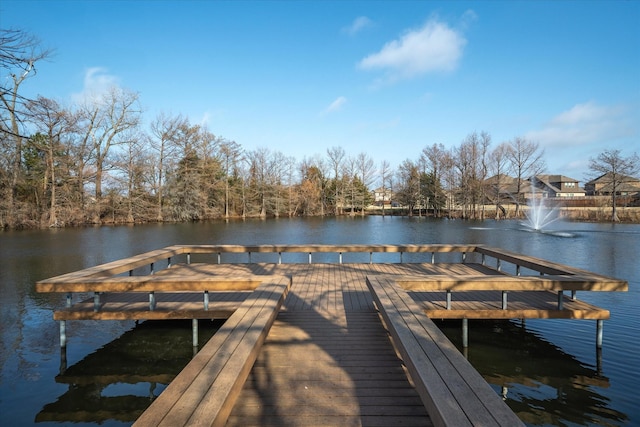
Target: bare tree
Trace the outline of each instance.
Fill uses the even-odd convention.
[[[94,222],[98,220],[99,210],[102,197],[102,189],[105,170],[108,169],[107,160],[112,147],[125,142],[120,136],[131,131],[139,125],[141,109],[137,106],[139,94],[116,87],[112,87],[104,94],[84,104],[81,108],[81,114],[84,119],[84,128],[80,131],[85,135],[81,138],[89,145],[93,165],[93,170],[95,197],[98,210],[93,210]]]
[[[350,156],[343,162],[343,168],[344,184],[345,186],[344,191],[349,195],[344,197],[347,199],[348,197],[348,204],[350,207],[350,216],[354,216],[357,202],[356,199],[357,192],[356,179],[358,170],[357,165],[357,160],[354,156]],[[347,200],[345,200],[346,205]]]
[[[456,150],[456,166],[458,170],[460,197],[463,218],[474,217],[478,216],[477,208],[482,199],[483,172],[482,163],[484,149],[483,148],[483,138],[475,132],[473,132],[467,136]]]
[[[204,202],[207,196],[206,191],[201,185],[202,175],[202,163],[198,153],[201,144],[199,140],[202,131],[199,125],[192,125],[187,121],[180,124],[176,138],[178,148],[177,155],[179,159],[175,167],[167,176],[166,196],[165,201],[172,219],[190,221],[203,219],[205,215]]]
[[[392,171],[391,173],[390,163],[386,160],[382,160],[379,171],[380,175],[382,195],[382,216],[385,217],[385,204],[387,193],[387,188],[388,190],[387,184],[391,185],[390,184],[391,178]]]
[[[399,202],[403,205],[408,207],[408,215],[413,217],[413,211],[419,201],[421,196],[420,191],[420,176],[419,165],[415,162],[407,158],[398,168],[398,188],[397,195]]]
[[[369,187],[373,181],[375,170],[374,165],[374,161],[367,153],[363,152],[357,156],[356,160],[356,164],[359,175],[361,182],[364,187],[364,192],[361,196],[361,216],[364,216],[366,208],[366,204],[369,199],[370,201],[369,192]]]
[[[304,158],[299,164],[300,183],[298,187],[298,195],[296,205],[296,210],[302,213],[306,216],[315,215],[324,215],[324,196],[323,191],[325,187],[325,181],[324,162],[318,157]]]
[[[487,190],[486,185],[486,181],[488,177],[489,147],[491,143],[491,137],[489,133],[483,130],[480,135],[481,163],[480,172],[480,176],[478,177],[480,188],[480,198],[482,206],[481,213],[481,219],[485,219],[486,192]]]
[[[9,159],[9,181],[6,185],[0,185],[9,191],[1,198],[6,201],[7,213],[7,224],[14,221],[14,204],[20,175],[24,135],[23,123],[28,112],[26,105],[30,101],[19,94],[20,87],[27,78],[36,74],[36,63],[50,56],[52,51],[41,48],[39,40],[32,35],[21,30],[14,30],[0,29],[0,68],[8,75],[0,77],[0,141],[2,150]],[[3,215],[0,211],[0,221]]]
[[[601,176],[597,177],[606,182],[606,192],[611,195],[612,212],[611,221],[616,222],[620,220],[617,214],[617,200],[625,184],[628,182],[637,180],[634,176],[638,174],[640,170],[640,159],[636,152],[627,157],[623,157],[620,150],[610,149],[606,149],[595,158],[590,158],[589,169],[595,173]]]
[[[266,217],[268,213],[274,213],[277,207],[278,188],[283,176],[284,171],[283,164],[285,156],[279,152],[273,152],[267,148],[263,147],[247,153],[247,159],[249,163],[249,173],[250,178],[249,187],[252,192],[253,198],[258,206],[259,214],[262,218]]]
[[[236,168],[242,156],[242,149],[240,145],[234,141],[222,140],[220,146],[219,150],[222,166],[224,169],[225,191],[224,215],[227,220],[229,217],[230,184],[232,170]]]
[[[517,137],[508,142],[509,146],[507,153],[507,158],[509,162],[511,171],[515,174],[516,182],[516,207],[515,216],[518,217],[520,213],[521,198],[523,186],[526,180],[539,174],[546,168],[543,157],[545,151],[540,149],[539,144],[525,139],[521,137]]]
[[[340,195],[343,189],[340,186],[340,182],[339,175],[342,170],[345,157],[345,152],[343,148],[338,146],[327,149],[327,154],[329,158],[330,165],[334,173],[334,182],[335,186],[334,199],[334,214],[337,215],[341,213],[341,208],[343,205]]]
[[[145,196],[150,194],[153,183],[152,173],[154,160],[146,150],[145,138],[135,133],[131,133],[122,138],[124,142],[114,157],[113,167],[120,173],[113,178],[120,183],[121,194],[123,195],[123,210],[126,209],[126,213],[123,212],[121,221],[128,223],[134,223],[140,220],[146,221],[150,216],[150,200]],[[112,212],[113,220],[116,223],[116,212]]]
[[[434,216],[440,216],[440,208],[442,204],[440,187],[442,183],[444,171],[444,166],[445,156],[447,152],[443,144],[438,144],[434,143],[431,147],[425,147],[422,151],[421,158],[424,163],[429,169],[433,179],[431,180],[433,187],[429,189],[429,195],[432,199],[432,204],[434,208]]]
[[[59,227],[57,212],[57,190],[58,186],[57,179],[57,165],[60,161],[59,157],[65,152],[61,145],[62,141],[69,133],[71,124],[69,113],[61,107],[56,101],[42,97],[40,97],[35,101],[30,101],[29,106],[30,116],[37,129],[42,132],[45,137],[40,139],[34,138],[31,139],[36,149],[44,153],[46,171],[44,175],[43,188],[43,194],[49,192],[49,202],[48,227]]]
[[[163,201],[165,184],[167,173],[177,162],[175,158],[178,145],[177,139],[180,127],[185,126],[187,120],[181,116],[170,117],[161,112],[152,122],[150,126],[151,137],[149,143],[150,148],[155,152],[155,171],[154,188],[157,204],[156,220],[160,222],[163,221]]]
[[[491,185],[489,189],[490,194],[494,201],[496,209],[495,216],[496,220],[500,219],[500,213],[502,213],[504,218],[506,216],[506,212],[501,202],[502,196],[506,190],[506,183],[508,167],[507,154],[509,147],[508,143],[502,143],[489,153],[489,170],[491,171],[492,175]]]
[[[285,159],[284,170],[284,175],[286,178],[286,184],[288,191],[288,204],[287,208],[288,216],[291,217],[295,214],[294,193],[294,186],[296,163],[296,159],[292,156],[290,156]]]

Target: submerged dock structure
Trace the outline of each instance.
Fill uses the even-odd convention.
[[[463,346],[468,345],[468,319],[516,319],[539,318],[587,319],[596,320],[596,346],[602,346],[602,325],[611,313],[577,299],[577,291],[626,291],[627,282],[544,260],[478,245],[177,245],[37,282],[37,292],[66,292],[67,306],[53,314],[60,323],[60,346],[66,346],[66,329],[68,320],[192,319],[193,343],[196,347],[198,319],[228,319],[135,423],[140,426],[163,425],[364,425],[509,426],[523,424],[498,395],[430,319],[462,319]],[[86,297],[74,300],[73,293]]]

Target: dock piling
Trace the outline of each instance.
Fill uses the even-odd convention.
[[[467,348],[468,346],[468,319],[463,317],[462,322],[462,342],[463,348]]]
[[[192,319],[192,342],[194,349],[198,347],[198,319]]]
[[[67,339],[66,334],[66,321],[64,320],[60,320],[60,347],[62,348],[66,348]]]
[[[564,294],[562,290],[561,290],[559,291],[558,292],[558,310],[563,310],[563,298]]]
[[[596,335],[596,347],[601,350],[603,343],[603,330],[604,320],[600,319],[597,320]]]

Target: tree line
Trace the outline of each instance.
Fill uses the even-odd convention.
[[[50,227],[90,224],[205,220],[214,218],[362,214],[373,201],[372,190],[375,185],[384,193],[391,192],[396,203],[406,206],[409,214],[427,209],[435,216],[448,215],[455,207],[463,218],[484,218],[487,201],[500,205],[500,177],[511,175],[519,184],[544,170],[543,152],[537,143],[518,137],[493,147],[489,132],[472,132],[456,147],[447,150],[443,144],[432,144],[403,162],[394,171],[386,159],[378,164],[365,152],[354,155],[337,146],[308,158],[297,159],[270,148],[246,150],[237,142],[214,134],[205,126],[192,123],[184,115],[160,113],[145,126],[138,92],[116,86],[76,104],[67,106],[43,96],[28,100],[20,95],[20,84],[36,73],[36,64],[50,55],[33,36],[19,30],[0,30],[0,68],[7,73],[0,92],[0,222],[1,228]],[[489,176],[497,177],[499,183],[488,186],[486,181]],[[516,199],[516,216],[521,201]]]

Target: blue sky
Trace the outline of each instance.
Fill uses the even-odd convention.
[[[589,160],[607,148],[620,149],[625,156],[640,149],[640,1],[481,1],[477,2],[395,1],[113,1],[3,0],[0,4],[0,27],[25,29],[39,37],[45,46],[55,49],[55,56],[38,66],[38,75],[23,84],[24,95],[39,94],[69,105],[90,93],[114,84],[139,92],[147,123],[159,113],[184,114],[194,123],[206,124],[212,133],[238,142],[249,151],[264,146],[301,160],[316,155],[326,157],[327,148],[341,145],[349,156],[365,151],[378,163],[386,159],[394,168],[407,158],[416,159],[423,148],[438,142],[453,148],[473,131],[489,131],[495,145],[521,135],[544,147],[548,173],[564,174],[584,182]]]

